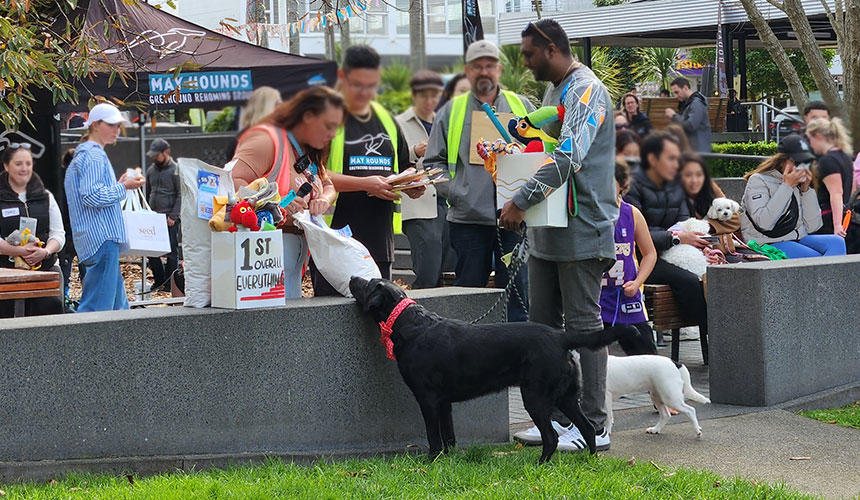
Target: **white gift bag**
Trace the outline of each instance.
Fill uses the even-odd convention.
[[[503,207],[535,173],[545,162],[547,154],[542,152],[506,155],[499,155],[497,159],[497,179],[496,200],[498,209]],[[568,226],[568,186],[566,182],[561,188],[555,190],[543,201],[526,210],[524,221],[528,227],[552,227],[563,228]]]
[[[184,305],[190,307],[205,307],[210,305],[211,282],[211,230],[208,224],[212,208],[212,196],[217,195],[226,195],[234,192],[231,170],[234,163],[229,163],[223,168],[216,167],[194,158],[177,158],[182,189],[181,204],[182,243],[184,263],[185,295]]]
[[[126,256],[135,256],[158,257],[169,253],[171,249],[165,214],[157,213],[151,210],[140,188],[126,193],[126,198],[122,203],[122,213],[127,242],[122,246],[121,255]]]
[[[237,232],[211,232],[211,282],[212,286],[211,303],[212,307],[239,309],[279,306],[285,304],[283,239],[281,231],[239,231]]]
[[[293,216],[295,224],[303,229],[311,255],[318,270],[329,283],[340,293],[347,298],[352,297],[349,288],[349,282],[352,276],[358,276],[365,279],[382,278],[378,267],[366,247],[357,240],[347,235],[342,231],[329,228],[321,217],[311,217],[306,210]]]

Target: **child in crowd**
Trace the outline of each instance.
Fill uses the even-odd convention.
[[[642,298],[641,287],[653,269],[657,259],[657,253],[651,238],[647,222],[639,210],[621,199],[629,187],[630,177],[629,167],[617,162],[615,176],[619,208],[619,217],[615,226],[616,261],[610,270],[604,273],[600,298],[601,315],[605,330],[616,328],[631,328],[636,330],[618,342],[627,355],[657,353],[653,338],[653,331],[648,323]],[[641,266],[637,266],[636,255],[637,249],[641,256]]]

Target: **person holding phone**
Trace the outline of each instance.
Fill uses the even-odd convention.
[[[754,240],[760,244],[769,244],[783,251],[788,258],[793,258],[844,255],[846,251],[844,238],[836,235],[812,234],[823,225],[816,190],[811,189],[812,175],[810,168],[815,158],[808,143],[799,135],[790,135],[780,142],[777,154],[766,160],[755,170],[745,176],[747,183],[742,202],[743,210],[741,229],[745,241]]]

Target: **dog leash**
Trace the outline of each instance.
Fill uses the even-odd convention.
[[[517,287],[515,278],[521,270],[523,264],[527,261],[529,245],[527,235],[525,231],[521,229],[522,238],[521,242],[517,243],[512,250],[511,264],[508,268],[508,282],[501,295],[487,311],[477,318],[471,321],[470,324],[475,324],[483,320],[503,302],[507,305],[511,296],[511,291],[515,295],[524,311],[528,314],[528,307],[525,302]],[[502,248],[501,233],[501,229],[497,229],[497,240],[500,248]]]

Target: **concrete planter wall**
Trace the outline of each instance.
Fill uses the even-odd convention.
[[[70,469],[165,469],[187,467],[214,459],[224,461],[271,454],[290,457],[405,450],[410,443],[426,448],[425,430],[417,403],[402,380],[395,363],[386,358],[377,327],[350,298],[289,300],[286,307],[244,311],[168,308],[0,320],[4,367],[0,390],[0,480],[42,476]],[[509,439],[507,391],[455,406],[455,426],[461,446],[471,442],[505,442]],[[447,317],[473,319],[489,308],[501,292],[485,289],[447,289],[411,292],[418,302]],[[504,308],[497,308],[486,321],[504,321]]]

